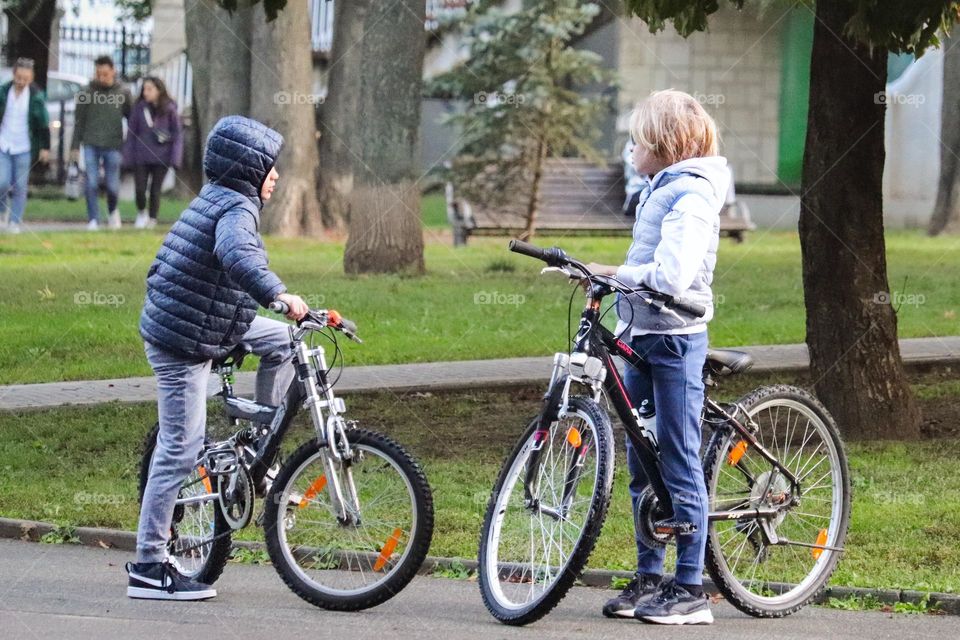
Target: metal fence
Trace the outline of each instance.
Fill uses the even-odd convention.
[[[140,77],[150,67],[150,33],[142,28],[123,25],[116,27],[94,27],[81,25],[65,24],[60,26],[57,54],[58,71],[91,78],[94,71],[94,59],[106,55],[112,57],[122,79],[131,80]]]

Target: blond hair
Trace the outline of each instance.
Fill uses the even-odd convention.
[[[637,105],[630,118],[630,132],[634,142],[641,145],[668,166],[685,159],[718,155],[719,137],[715,121],[695,98],[684,92],[671,89],[654,92],[645,100]]]

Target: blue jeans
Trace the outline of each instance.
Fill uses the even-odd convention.
[[[632,339],[632,347],[645,361],[641,368],[626,367],[624,383],[633,406],[639,408],[644,400],[653,404],[656,412],[656,434],[661,457],[661,471],[665,485],[672,498],[675,519],[696,524],[697,532],[677,537],[676,581],[685,584],[702,584],[709,506],[703,471],[699,455],[701,439],[700,420],[704,397],[702,374],[708,343],[706,331],[688,335],[650,334],[637,336]],[[638,521],[636,509],[640,495],[649,483],[636,452],[628,438],[626,444],[627,463],[631,478],[629,489],[634,509],[634,520]],[[663,575],[665,548],[649,548],[637,535],[638,572]]]
[[[137,534],[137,562],[162,562],[165,557],[175,503],[182,483],[190,474],[203,447],[206,421],[207,387],[212,361],[199,362],[186,360],[164,351],[149,343],[145,343],[146,356],[157,378],[159,429],[157,441],[142,501]],[[261,404],[279,405],[294,375],[288,325],[279,321],[258,316],[242,338],[261,359],[256,376],[255,400]]]
[[[25,208],[27,198],[29,174],[31,166],[31,152],[27,151],[19,154],[12,154],[0,151],[0,212],[6,211],[8,207],[8,194],[12,191],[12,205],[10,222],[17,225],[21,222]]]
[[[99,216],[99,206],[98,202],[99,188],[99,168],[102,160],[104,171],[107,196],[107,204],[108,214],[116,209],[120,184],[120,171],[122,155],[120,150],[88,145],[83,145],[85,172],[85,191],[87,206],[88,220],[96,220]]]

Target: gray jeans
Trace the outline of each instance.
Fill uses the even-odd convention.
[[[180,487],[193,468],[204,443],[208,381],[212,363],[185,360],[164,351],[149,343],[145,343],[146,356],[157,378],[159,433],[141,506],[137,539],[137,562],[160,562],[165,559],[173,511]],[[279,405],[294,375],[288,325],[282,322],[258,316],[242,339],[252,347],[253,352],[261,358],[256,377],[255,400],[261,403]]]

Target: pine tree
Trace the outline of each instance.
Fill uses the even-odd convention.
[[[527,224],[521,237],[528,238],[535,232],[544,162],[547,157],[575,154],[598,162],[602,161],[593,146],[599,132],[596,120],[605,102],[601,96],[584,91],[589,85],[609,80],[596,53],[574,49],[572,45],[600,12],[599,5],[572,0],[549,0],[526,3],[520,11],[508,12],[489,0],[476,2],[461,24],[466,60],[456,68],[433,79],[427,86],[428,95],[463,100],[464,107],[446,120],[457,128],[459,136],[456,155],[447,172],[460,195],[484,208],[521,207]]]

